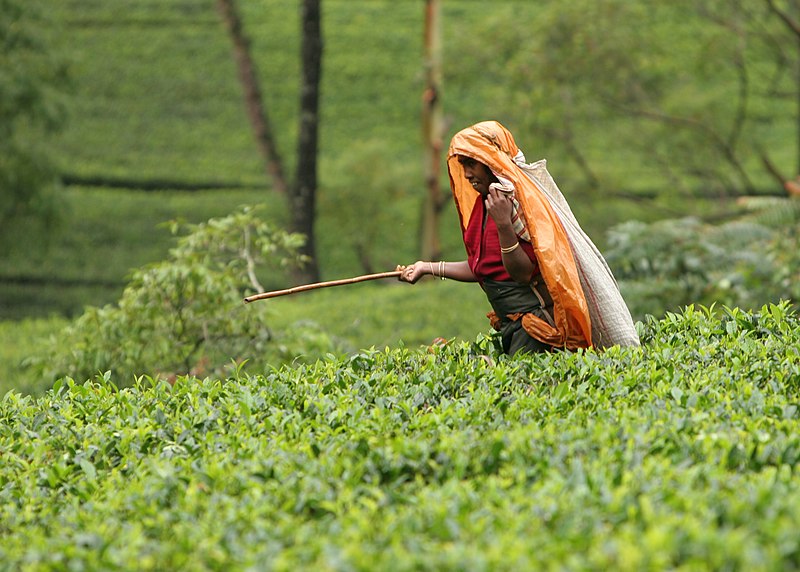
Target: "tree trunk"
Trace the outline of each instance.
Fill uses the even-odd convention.
[[[255,66],[250,53],[249,42],[243,32],[241,20],[236,7],[235,0],[217,0],[217,5],[234,46],[234,55],[245,101],[246,108],[258,147],[264,161],[267,176],[272,180],[274,189],[283,194],[287,194],[288,185],[285,175],[282,161],[274,141],[270,124],[262,98],[255,70]]]
[[[439,178],[443,144],[442,135],[440,94],[441,74],[441,59],[439,19],[440,8],[439,0],[426,0],[425,9],[424,52],[425,88],[423,94],[422,125],[425,151],[424,160],[424,175],[427,192],[422,214],[421,239],[421,260],[434,260],[441,258],[441,247],[439,235],[439,219],[445,200],[439,186]]]
[[[319,109],[319,88],[321,76],[322,48],[320,0],[303,0],[301,6],[302,46],[301,45],[302,73],[300,92],[300,110],[297,171],[294,185],[289,196],[291,231],[306,235],[306,242],[301,252],[309,258],[308,264],[295,272],[294,279],[299,282],[319,282],[319,271],[316,255],[314,230],[317,178],[317,164]]]

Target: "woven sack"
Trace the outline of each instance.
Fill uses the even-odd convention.
[[[547,197],[551,205],[557,214],[567,234],[578,271],[580,280],[588,306],[592,327],[592,340],[595,347],[602,349],[613,345],[628,346],[639,346],[639,339],[630,312],[620,293],[617,283],[603,256],[579,225],[563,195],[546,167],[546,160],[542,159],[531,164],[517,163],[522,170]]]

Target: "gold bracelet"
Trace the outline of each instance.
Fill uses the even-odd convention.
[[[439,265],[439,275],[441,280],[445,280],[446,279],[445,272],[445,262],[440,260]]]
[[[431,262],[429,262],[430,274],[435,277],[436,277],[436,275],[433,269],[433,263]]]
[[[520,245],[520,243],[516,242],[513,246],[509,247],[501,247],[500,249],[502,254],[508,254],[512,252],[517,249]]]

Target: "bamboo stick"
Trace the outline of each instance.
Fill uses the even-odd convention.
[[[261,293],[244,298],[244,303],[248,303],[259,300],[281,296],[288,295],[310,290],[335,286],[346,285],[366,281],[400,276],[401,270],[395,271],[385,272],[365,275],[344,279],[315,283],[298,286],[286,289]]]

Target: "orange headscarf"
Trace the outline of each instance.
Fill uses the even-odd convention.
[[[526,314],[521,317],[523,328],[533,337],[552,346],[570,349],[584,348],[592,345],[589,311],[567,235],[544,193],[536,185],[517,165],[513,158],[520,152],[511,133],[497,121],[484,121],[476,124],[457,133],[451,140],[447,161],[451,188],[457,206],[463,234],[468,225],[476,199],[475,190],[464,177],[464,170],[458,159],[459,155],[467,156],[489,167],[495,174],[511,181],[515,188],[515,197],[519,203],[533,246],[542,277],[553,300],[553,317],[556,327],[532,314]]]

